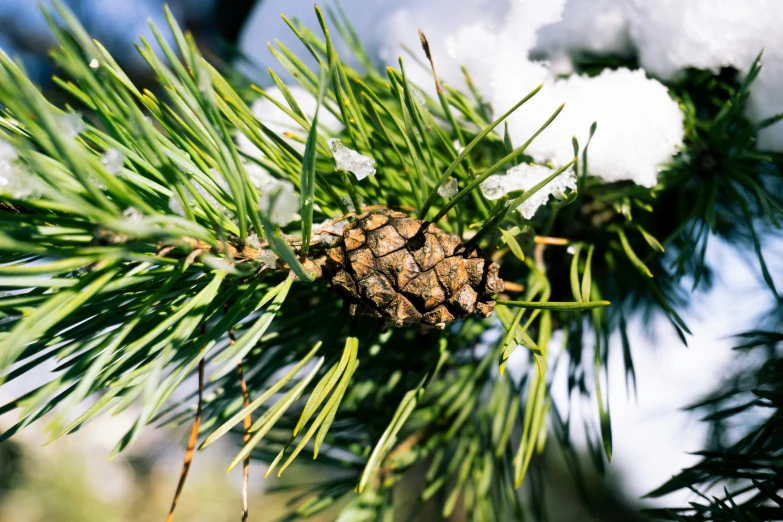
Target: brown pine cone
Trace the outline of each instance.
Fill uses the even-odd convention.
[[[483,258],[477,248],[463,245],[458,236],[449,234],[434,225],[410,217],[400,212],[383,210],[365,213],[343,229],[343,237],[337,246],[328,250],[324,266],[329,283],[351,307],[352,313],[386,319],[385,324],[399,327],[420,324],[443,329],[447,323],[476,312],[485,317],[493,314],[495,303],[490,297],[503,291],[504,284],[498,275],[499,265]]]

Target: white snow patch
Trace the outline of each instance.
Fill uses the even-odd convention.
[[[449,180],[438,188],[437,192],[441,197],[448,198],[454,197],[458,192],[458,183],[456,178],[450,178]]]
[[[562,20],[540,30],[534,54],[551,58],[588,54],[628,56],[637,51],[640,65],[649,73],[664,80],[677,79],[688,67],[716,72],[722,67],[732,67],[745,74],[758,54],[764,49],[763,68],[752,86],[746,113],[756,123],[783,111],[783,33],[779,30],[783,19],[783,3],[769,0],[691,0],[687,1],[665,0],[654,2],[643,0],[567,0]],[[783,151],[783,122],[759,132],[759,147]]]
[[[278,258],[274,252],[270,249],[262,249],[256,258],[258,261],[272,269],[276,269]]]
[[[677,104],[670,98],[666,87],[657,81],[647,78],[642,70],[633,71],[620,69],[604,71],[596,77],[574,76],[553,82],[540,91],[530,102],[523,105],[510,120],[509,131],[517,141],[526,140],[536,132],[562,101],[566,101],[566,106],[557,118],[531,144],[525,152],[541,163],[565,164],[573,158],[572,136],[576,136],[582,149],[587,143],[592,122],[599,124],[587,150],[589,173],[610,182],[629,180],[646,187],[655,186],[660,166],[672,158],[682,144],[683,134],[682,114]],[[516,100],[517,94],[507,91],[498,98],[501,107],[511,106]]]
[[[82,118],[81,114],[75,113],[67,113],[60,116],[60,125],[63,131],[70,137],[77,137],[78,135],[86,130],[86,126]]]
[[[185,217],[186,215],[184,208],[181,203],[177,195],[173,194],[169,200],[168,205],[171,211],[180,216]]]
[[[260,246],[260,239],[257,233],[250,233],[247,237],[246,241],[247,245],[253,248],[258,249]]]
[[[11,144],[1,139],[0,140],[0,168],[9,165],[13,162],[18,158],[18,154],[16,148]]]
[[[124,154],[120,151],[115,149],[109,149],[104,155],[101,160],[101,162],[109,173],[116,175],[120,174],[125,158]]]
[[[375,174],[376,170],[373,166],[375,162],[373,159],[363,155],[354,150],[346,147],[341,143],[339,139],[333,138],[326,141],[333,153],[337,170],[352,172],[359,181]]]
[[[28,172],[23,167],[17,163],[18,153],[16,149],[12,144],[0,139],[0,193],[8,193],[13,197],[18,199],[27,198],[37,198],[41,196],[42,188],[41,183]]]
[[[243,166],[252,184],[262,193],[259,199],[259,209],[266,214],[269,220],[279,226],[284,226],[297,218],[300,205],[300,197],[296,194],[294,185],[289,181],[275,178],[257,164],[248,163]]]
[[[486,179],[480,186],[481,190],[488,199],[495,200],[512,191],[521,190],[527,191],[553,174],[554,170],[544,166],[524,164],[511,168],[504,174],[495,174]],[[575,190],[577,181],[573,169],[568,169],[547,184],[522,203],[517,209],[525,219],[532,219],[539,207],[547,203],[550,195],[561,198],[566,189]]]
[[[290,181],[284,180],[280,180],[274,179],[261,188],[262,193],[259,199],[259,208],[267,217],[271,222],[279,226],[284,226],[295,220],[300,206],[300,198],[295,192],[294,186]]]
[[[304,135],[304,131],[298,123],[271,101],[261,96],[253,102],[251,109],[256,118],[274,132],[284,138],[283,132],[292,132]],[[313,119],[316,110],[317,100],[310,92],[297,85],[292,85],[288,87],[292,95],[309,122]],[[331,134],[338,134],[343,128],[342,122],[323,106],[319,112],[318,124],[319,128]],[[245,135],[240,133],[237,137],[237,145],[243,152],[256,157],[261,157],[262,153]],[[270,97],[280,102],[284,107],[288,108],[288,104],[279,88],[273,87],[264,90]],[[294,140],[288,140],[292,147],[300,152],[304,152],[304,144]]]
[[[143,218],[143,214],[139,210],[134,207],[128,207],[123,211],[123,215],[129,223],[136,224],[140,222]]]

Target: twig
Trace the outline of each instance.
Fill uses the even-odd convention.
[[[504,285],[505,291],[514,292],[522,292],[525,290],[525,286],[518,283],[513,282],[509,281],[504,281]]]
[[[201,419],[203,397],[204,379],[204,357],[199,361],[198,378],[198,400],[196,414],[188,442],[182,470],[178,484],[166,522],[171,522],[188,474],[195,450]]]
[[[243,484],[242,497],[243,503],[242,522],[247,522],[248,518],[248,498],[250,462],[249,454],[243,461]],[[240,380],[240,387],[243,398],[243,407],[247,408],[250,404],[248,388],[244,376],[242,366],[242,361],[238,361],[238,372]],[[243,444],[246,446],[250,439],[250,429],[252,422],[251,413],[245,416],[243,423],[244,432],[243,437]],[[233,329],[229,329],[229,335],[230,343],[234,344],[236,340]]]
[[[534,238],[534,243],[539,244],[543,244],[557,246],[566,246],[570,244],[570,240],[563,238],[552,237],[546,236],[540,236],[536,235]]]
[[[534,258],[536,266],[543,272],[547,271],[546,270],[546,266],[544,262],[544,252],[548,243],[540,243],[535,245],[534,252]]]
[[[394,467],[393,459],[409,451],[421,442],[429,434],[422,429],[412,434],[402,441],[389,452],[387,456],[383,460],[383,464],[380,468],[376,478],[376,487],[393,475]]]

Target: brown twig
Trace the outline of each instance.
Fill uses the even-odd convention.
[[[242,518],[242,522],[247,522],[248,518],[248,497],[249,481],[250,459],[249,455],[243,460],[243,480],[242,499],[243,503]],[[243,407],[247,408],[250,404],[249,392],[242,368],[242,361],[238,361],[238,371],[240,382],[240,387],[243,398]],[[250,428],[252,424],[252,416],[249,414],[244,417],[243,424],[244,433],[243,436],[243,444],[247,444],[250,439]],[[229,336],[230,344],[235,344],[236,338],[233,329],[229,329]]]
[[[167,517],[165,522],[171,522],[189,471],[195,451],[201,419],[203,397],[204,379],[204,357],[199,361],[198,374],[198,400],[196,414],[188,442],[182,470],[175,494]]]
[[[384,459],[376,477],[376,487],[393,475],[394,467],[393,460],[399,456],[409,451],[419,444],[428,434],[423,429],[412,434],[402,441],[392,449]]]
[[[570,244],[570,240],[563,238],[552,237],[546,236],[538,236],[538,235],[534,237],[534,243],[539,244],[551,245],[556,246],[566,246]]]
[[[248,521],[248,497],[249,481],[250,459],[249,455],[243,460],[243,486],[242,495],[243,507],[242,522]],[[238,371],[240,379],[240,386],[243,397],[243,407],[248,407],[250,404],[249,394],[246,382],[244,378],[241,360],[238,364]],[[244,432],[243,437],[243,444],[247,444],[250,439],[250,428],[252,424],[252,419],[250,414],[245,416],[243,423]]]
[[[546,266],[544,262],[544,252],[547,246],[547,243],[540,243],[535,245],[534,252],[534,258],[536,266],[542,271],[546,271]]]
[[[525,286],[518,283],[513,282],[509,281],[504,281],[504,285],[505,291],[514,292],[522,292],[525,290]]]

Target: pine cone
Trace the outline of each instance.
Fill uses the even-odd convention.
[[[492,295],[503,291],[504,284],[498,275],[499,265],[483,258],[477,248],[463,245],[458,236],[449,234],[434,225],[410,217],[400,212],[382,210],[363,214],[343,229],[343,237],[338,245],[328,250],[324,266],[329,283],[350,306],[353,314],[384,318],[386,325],[401,327],[418,323],[443,329],[447,323],[476,312],[485,317],[493,314],[495,302],[490,299]]]

